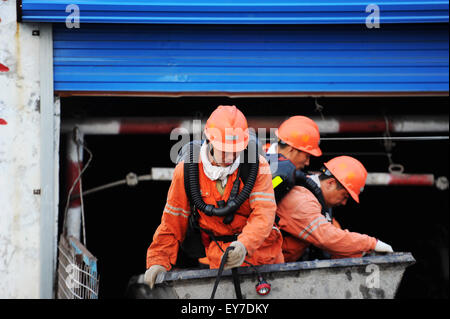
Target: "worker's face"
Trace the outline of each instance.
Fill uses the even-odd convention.
[[[308,166],[310,162],[310,154],[304,152],[296,149],[294,148],[292,148],[292,154],[291,161],[296,167],[296,169],[301,170],[305,168],[305,166]]]
[[[236,159],[239,153],[240,152],[223,152],[215,148],[210,144],[211,146],[211,150],[210,155],[211,153],[214,162],[218,165],[222,167],[225,167],[231,165]]]
[[[336,180],[332,178],[333,179],[326,180],[325,186],[325,192],[323,192],[324,198],[325,201],[328,207],[333,207],[346,205],[348,199],[350,195],[346,189],[338,187]]]

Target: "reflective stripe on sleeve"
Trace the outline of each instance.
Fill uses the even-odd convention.
[[[170,205],[167,203],[166,202],[166,207],[167,207],[173,211],[181,211],[186,214],[190,214],[190,211],[187,211],[182,208],[175,207]]]
[[[164,209],[164,212],[176,216],[180,216],[180,215],[186,218],[190,215],[191,211],[187,211],[182,208],[172,206],[167,203]]]
[[[249,201],[249,203],[251,203],[255,201],[268,201],[276,203],[275,200],[276,199],[270,198],[255,198]]]
[[[323,220],[321,221],[314,227],[310,230],[308,232],[303,239],[305,240],[317,227],[323,224],[328,223],[328,221],[327,220]]]
[[[310,233],[309,230],[309,229],[313,227],[313,226],[317,221],[321,220],[321,219],[326,221],[324,217],[322,216],[320,216],[315,219],[306,227],[300,232],[298,236],[303,239],[302,236],[305,232],[309,232],[307,235],[311,234]]]
[[[255,201],[268,201],[276,203],[275,198],[273,193],[259,192],[254,192],[250,194],[249,198],[251,198],[253,196],[268,196],[271,198],[265,197],[257,197],[250,200],[249,203],[251,203]]]
[[[163,213],[167,213],[175,216],[181,216],[185,218],[187,218],[190,216],[187,216],[182,213],[176,213],[166,210],[164,210]]]
[[[249,197],[256,196],[256,195],[269,196],[274,197],[274,194],[272,193],[258,192],[255,192],[251,193]]]

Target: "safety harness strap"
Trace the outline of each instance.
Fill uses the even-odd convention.
[[[238,267],[234,267],[236,268],[232,268],[232,275],[235,291],[237,300],[238,299],[243,299],[241,290],[239,278],[238,271]]]
[[[229,246],[225,251],[220,264],[214,285],[210,300],[211,299],[214,299],[217,288],[221,278],[228,255],[229,251],[233,250],[234,248],[233,246]],[[233,282],[237,299],[242,299],[242,295],[239,278],[238,273],[238,268],[236,267],[232,269],[232,274]]]
[[[295,185],[304,187],[310,191],[316,198],[321,206],[321,214],[325,217],[327,221],[331,222],[332,218],[332,212],[331,208],[327,207],[324,200],[322,192],[318,186],[304,173],[302,171],[298,171],[292,163],[285,157],[281,154],[269,154],[268,159],[271,169],[273,177],[272,182],[277,203],[279,203],[284,197]],[[283,237],[294,236],[289,233],[281,229]],[[275,219],[275,223],[279,226],[280,217],[276,214]]]
[[[238,236],[237,234],[233,235],[229,235],[219,236],[215,236],[215,241],[221,241],[225,243],[229,243],[237,240]]]

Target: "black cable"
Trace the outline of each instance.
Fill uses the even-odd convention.
[[[214,299],[215,294],[222,275],[223,269],[224,271],[224,266],[226,262],[228,255],[229,251],[233,250],[234,248],[233,246],[229,246],[225,251],[222,258],[218,271],[211,296],[210,299]],[[223,250],[219,245],[219,247],[223,252]]]
[[[219,268],[219,272],[216,278],[217,285],[223,270],[220,269],[225,265],[229,250],[235,249],[234,248],[233,246],[228,246],[226,250],[224,251],[222,247],[219,244],[215,237],[210,230],[206,233],[211,237],[218,247],[223,253],[222,259]],[[233,268],[232,269],[232,273],[235,286],[236,295],[238,296],[238,290],[239,289],[239,294],[241,294],[240,291],[240,286],[239,284],[239,288],[236,287],[237,281],[237,267]],[[263,277],[255,266],[251,263],[244,259],[244,263],[248,264],[250,266],[257,276],[258,280],[263,279],[265,279]],[[217,287],[216,288],[216,283],[213,292],[214,294]],[[204,231],[206,230],[202,228],[201,228],[200,229]],[[238,297],[238,299],[243,299],[241,295],[241,298]],[[213,295],[212,294],[211,299],[213,299]],[[235,270],[234,274],[233,270]]]

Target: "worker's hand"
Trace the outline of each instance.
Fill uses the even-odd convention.
[[[392,247],[389,245],[379,240],[378,239],[376,244],[375,251],[375,252],[386,253],[392,253],[393,251]]]
[[[145,273],[144,278],[144,282],[148,284],[149,285],[151,289],[153,289],[156,278],[159,273],[162,273],[167,271],[166,268],[160,265],[152,265]]]
[[[247,251],[245,247],[242,243],[238,241],[234,241],[229,245],[235,248],[234,249],[229,251],[228,256],[228,257],[224,266],[224,269],[228,269],[237,267],[241,266],[244,261]]]

